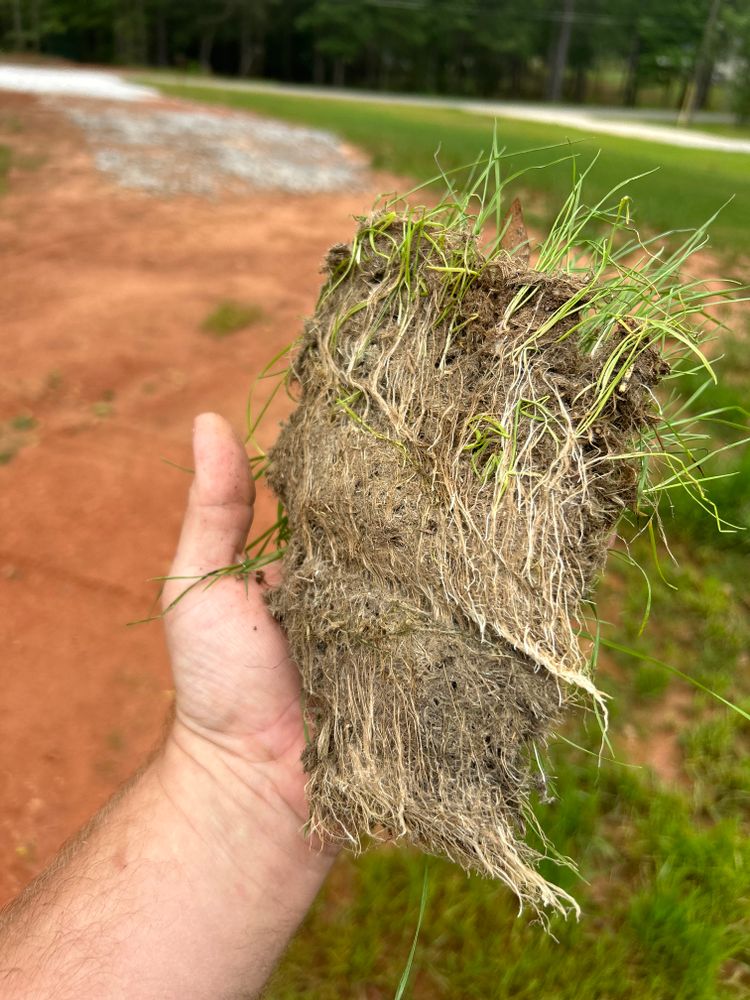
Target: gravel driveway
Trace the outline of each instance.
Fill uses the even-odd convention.
[[[185,109],[152,108],[147,104],[127,108],[63,106],[64,112],[86,133],[98,169],[113,176],[121,186],[163,195],[182,193],[210,196],[226,191],[274,189],[299,193],[334,191],[360,186],[363,170],[333,134],[254,117],[247,114]]]

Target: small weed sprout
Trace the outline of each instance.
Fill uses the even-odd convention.
[[[226,300],[219,303],[203,321],[201,328],[204,332],[218,339],[222,339],[250,326],[260,321],[263,317],[263,310],[255,304],[247,304],[231,300]]]

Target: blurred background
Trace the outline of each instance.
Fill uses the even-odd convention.
[[[741,120],[750,115],[750,10],[745,0],[666,0],[658,5],[629,0],[531,0],[523,4],[510,0],[193,0],[180,4],[166,0],[99,0],[83,4],[70,0],[4,0],[0,17],[0,39],[6,49],[85,62],[171,67],[197,72],[390,91],[607,104],[668,109],[733,111]]]
[[[469,162],[490,145],[495,124],[509,173],[567,156],[566,162],[523,173],[510,192],[521,197],[533,241],[542,236],[570,187],[573,159],[580,170],[598,157],[585,189],[592,202],[624,180],[640,233],[669,249],[680,230],[701,225],[722,208],[687,278],[749,280],[750,258],[750,4],[745,0],[665,0],[657,6],[626,0],[454,0],[202,0],[0,0],[0,719],[0,903],[12,897],[131,772],[157,742],[172,693],[160,623],[130,625],[153,611],[154,578],[169,566],[189,481],[191,419],[203,409],[222,411],[242,432],[249,389],[257,412],[269,388],[255,379],[269,360],[296,337],[316,301],[325,250],[353,234],[353,215],[368,212],[380,192],[408,189],[445,169]],[[679,503],[663,512],[672,551],[655,563],[647,538],[633,549],[652,581],[615,556],[599,593],[609,639],[623,649],[602,653],[600,685],[612,694],[611,750],[599,761],[599,729],[575,718],[550,751],[556,798],[537,810],[551,841],[580,865],[581,875],[547,865],[544,872],[581,900],[580,923],[553,922],[553,938],[528,921],[502,886],[467,877],[448,863],[430,862],[427,906],[406,996],[511,1000],[707,1000],[750,997],[750,600],[747,587],[750,453],[741,447],[728,449],[709,468],[721,514],[741,530],[723,533],[698,508]],[[396,992],[416,927],[426,861],[418,853],[387,846],[358,859],[343,856],[268,990],[270,998],[391,998]],[[701,391],[699,374],[683,380],[687,410],[730,406],[738,423],[748,421],[750,311],[740,300],[717,311],[726,328],[709,348],[722,381]],[[268,447],[291,404],[280,393],[270,407],[259,438]],[[255,525],[260,532],[274,520],[274,498],[261,493]],[[718,425],[706,450],[744,436]]]

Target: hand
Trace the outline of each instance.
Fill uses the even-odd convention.
[[[283,633],[266,608],[262,593],[269,583],[278,582],[277,566],[267,567],[264,584],[231,575],[189,587],[205,574],[240,561],[252,523],[255,492],[244,448],[223,417],[205,413],[195,421],[193,442],[195,473],[178,548],[163,594],[164,608],[180,597],[164,618],[176,689],[175,723],[170,739],[204,763],[204,758],[214,765],[218,754],[222,768],[229,767],[242,781],[255,787],[255,777],[261,776],[303,823],[308,815],[304,789],[305,777],[300,760],[304,739],[299,675]]]

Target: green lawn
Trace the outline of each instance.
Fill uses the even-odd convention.
[[[561,154],[559,149],[520,155],[520,151],[543,146],[572,143],[568,151],[577,153],[582,164],[588,163],[598,150],[602,153],[591,180],[590,197],[601,195],[626,178],[654,169],[656,173],[630,185],[639,222],[653,231],[700,225],[731,197],[735,199],[712,227],[713,243],[730,255],[750,252],[750,157],[742,154],[728,154],[686,149],[602,135],[593,137],[569,128],[498,119],[499,137],[510,153],[508,169],[548,162]],[[423,180],[435,175],[434,152],[440,147],[440,163],[447,169],[471,161],[491,141],[492,121],[489,117],[451,110],[212,89],[193,83],[188,85],[160,84],[158,78],[145,78],[168,94],[251,110],[267,115],[330,129],[371,153],[373,166]],[[528,173],[521,182],[526,190],[544,195],[544,206],[535,212],[537,218],[551,212],[567,192],[570,182],[570,165],[562,165],[556,168]]]
[[[517,912],[515,902],[503,886],[467,876],[446,862],[430,861],[428,902],[407,996],[425,1000],[735,1000],[750,996],[750,726],[718,701],[657,665],[619,653],[600,677],[601,685],[613,695],[611,737],[619,761],[598,763],[597,724],[574,719],[566,735],[583,750],[559,741],[551,750],[557,800],[538,809],[544,829],[560,851],[578,861],[583,878],[549,866],[546,873],[576,895],[584,909],[581,922],[553,922],[554,939]],[[649,630],[639,636],[645,590],[636,570],[616,562],[600,595],[602,608],[620,642],[680,668],[701,684],[750,711],[750,606],[747,595],[747,541],[736,535],[721,545],[706,525],[680,509],[667,526],[680,567],[665,560],[665,573],[677,591],[652,572],[653,600]],[[417,918],[425,861],[417,852],[382,847],[358,859],[343,856],[268,989],[269,1000],[364,998],[393,998],[408,955]],[[603,137],[574,147],[585,163],[600,146],[603,152],[593,185],[596,194],[627,176],[657,166],[659,173],[632,186],[641,223],[651,229],[696,225],[732,194],[738,197],[714,228],[714,242],[730,258],[750,249],[750,159]],[[165,90],[329,128],[370,151],[376,166],[424,180],[434,172],[432,154],[439,144],[445,168],[468,160],[489,143],[491,121],[458,112],[210,90],[194,85]],[[747,397],[750,369],[741,335],[730,349],[730,380],[713,394],[716,405],[739,404]],[[720,481],[729,516],[750,526],[750,462],[744,457],[734,479]],[[511,151],[565,140],[563,129],[502,121],[501,136]],[[538,216],[551,209],[568,187],[569,168],[527,174]],[[675,779],[632,764],[638,755],[645,760],[657,744],[672,762]],[[512,156],[516,166],[555,155]],[[635,555],[650,566],[646,544]]]

